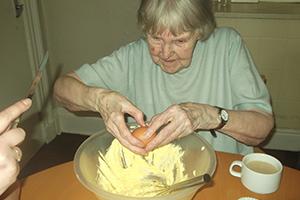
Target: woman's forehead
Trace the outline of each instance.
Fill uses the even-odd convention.
[[[164,29],[159,31],[158,31],[154,33],[149,33],[152,35],[166,37],[188,37],[192,35],[194,33],[190,32],[182,31],[178,33],[174,33],[174,32],[168,29]]]

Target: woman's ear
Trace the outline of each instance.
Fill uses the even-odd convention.
[[[196,38],[197,40],[201,40],[202,36],[203,35],[201,30],[199,29],[198,28],[195,32]]]

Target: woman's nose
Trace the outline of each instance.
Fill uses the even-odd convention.
[[[163,44],[162,47],[161,54],[162,52],[162,57],[165,59],[167,59],[171,57],[172,53],[172,48],[170,44]]]

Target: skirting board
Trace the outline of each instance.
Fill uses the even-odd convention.
[[[258,0],[231,0],[232,3],[257,3],[260,1]]]
[[[271,2],[286,3],[295,3],[300,2],[300,0],[258,0],[261,2]]]
[[[78,116],[60,107],[57,110],[58,117],[61,130],[61,132],[70,133],[77,133],[83,135],[91,135],[104,129],[105,127],[103,120],[99,117],[82,116]]]
[[[300,152],[300,130],[288,129],[283,129],[277,128],[274,133],[271,137],[269,141],[263,146],[261,147],[268,149],[273,149],[291,151],[295,151]]]
[[[300,2],[300,0],[231,0],[232,3],[251,3],[266,2],[270,2],[285,3],[293,3]]]
[[[58,108],[58,113],[61,129],[62,132],[71,133],[76,133],[86,135],[90,135],[99,131],[105,129],[105,125],[100,117],[87,117],[77,116],[69,112],[62,108]],[[262,146],[263,148],[270,149],[282,150],[291,151],[300,151],[300,130],[284,129],[276,129],[276,130],[268,142]]]

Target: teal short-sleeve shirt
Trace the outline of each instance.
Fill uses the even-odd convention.
[[[198,41],[194,49],[192,61],[189,67],[182,70],[174,74],[169,74],[162,71],[159,66],[154,63],[151,58],[146,41],[141,39],[122,47],[110,55],[100,59],[95,64],[85,64],[78,69],[76,73],[84,83],[90,86],[106,88],[117,91],[125,96],[141,110],[144,112],[148,121],[153,116],[167,109],[170,105],[185,102],[193,102],[213,105],[234,110],[241,110],[258,109],[272,114],[269,94],[243,41],[240,36],[233,28],[217,28],[207,40],[203,41]],[[199,131],[198,134],[206,139],[216,150],[235,153],[246,154],[253,151],[252,147],[245,145],[226,135],[219,133],[216,138],[212,137],[208,131]]]

